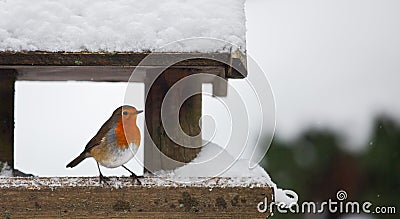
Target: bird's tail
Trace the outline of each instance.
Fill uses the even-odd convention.
[[[84,152],[82,153],[68,164],[67,165],[66,167],[68,167],[72,168],[79,164],[81,162],[86,158],[88,157],[86,153]]]

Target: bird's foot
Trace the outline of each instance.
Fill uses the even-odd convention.
[[[107,183],[105,184],[110,185],[109,183],[110,179],[111,178],[106,177],[101,174],[99,176],[100,183]]]
[[[132,179],[136,181],[137,185],[142,185],[141,180],[140,182],[139,178],[143,178],[143,176],[137,176],[136,174],[132,174],[131,177]]]

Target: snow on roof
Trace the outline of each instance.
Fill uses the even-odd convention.
[[[48,0],[39,0],[33,2],[29,0],[0,0],[0,51],[55,51],[77,52],[81,51],[98,52],[141,52],[145,51],[154,52],[228,52],[232,49],[231,42],[244,52],[245,48],[245,25],[244,0],[199,0],[195,1],[185,0],[170,0],[166,1],[152,0],[61,0],[56,1]],[[197,38],[197,37],[221,39],[221,41],[190,40],[185,43],[176,43],[171,46],[163,47],[169,43],[188,38]]]

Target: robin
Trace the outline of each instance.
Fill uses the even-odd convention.
[[[131,176],[141,185],[137,175],[123,165],[133,158],[137,151],[141,141],[140,131],[136,124],[137,116],[140,113],[144,110],[138,110],[134,107],[128,105],[124,105],[115,110],[110,118],[105,122],[97,133],[87,144],[83,152],[66,166],[71,168],[77,165],[85,159],[92,156],[96,161],[99,173],[100,182],[105,182],[109,180],[108,178],[103,176],[100,170],[99,164],[108,168],[115,168],[121,166],[131,173]]]

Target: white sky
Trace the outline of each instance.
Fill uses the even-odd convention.
[[[246,5],[248,54],[264,69],[274,91],[276,103],[277,134],[286,138],[294,137],[306,127],[328,127],[341,131],[349,139],[348,143],[354,147],[366,141],[373,117],[381,111],[400,119],[400,102],[397,97],[400,92],[400,16],[398,12],[400,1],[394,0],[377,1],[373,0],[331,0],[327,1],[309,0],[248,0]],[[83,150],[87,142],[110,115],[114,109],[123,103],[125,83],[95,83],[69,82],[65,83],[17,82],[16,89],[16,127],[15,166],[23,171],[43,176],[84,175],[97,175],[97,167],[91,158],[72,169],[66,169],[65,165]],[[224,110],[216,108],[217,104],[213,101],[205,98],[203,102],[204,114],[217,112],[216,119],[217,130],[229,130]],[[143,85],[137,84],[138,99],[132,100],[135,106],[143,109]],[[226,132],[219,132],[213,141],[224,145]],[[123,170],[107,170],[103,168],[105,175],[128,174]],[[231,80],[230,84],[239,88],[245,81]],[[132,161],[126,165],[134,169],[137,165]],[[139,121],[143,130],[143,116]]]
[[[63,176],[94,175],[98,173],[95,161],[91,158],[84,161],[74,169],[66,169],[65,165],[81,153],[89,140],[95,135],[101,126],[111,115],[116,108],[124,104],[124,96],[126,83],[101,83],[79,82],[16,82],[16,89],[15,168],[40,176]],[[137,84],[137,97],[129,103],[140,109],[144,109],[144,88],[143,84]],[[103,167],[102,172],[106,175],[114,175],[120,173],[128,174],[122,167],[114,171]],[[132,160],[126,165],[134,170],[139,171],[139,166]],[[138,123],[143,131],[144,117],[142,114],[138,119]],[[141,150],[140,155],[139,159],[143,159]]]
[[[400,102],[398,98],[400,91],[400,15],[397,11],[400,7],[400,1],[394,0],[377,1],[373,0],[327,0],[323,1],[313,0],[247,0],[248,33],[247,37],[248,53],[257,61],[267,74],[275,94],[277,109],[277,129],[278,135],[288,137],[296,136],[305,126],[324,127],[330,127],[340,131],[346,135],[351,145],[358,145],[365,141],[369,131],[371,121],[376,114],[382,112],[388,113],[396,118],[400,118]]]

